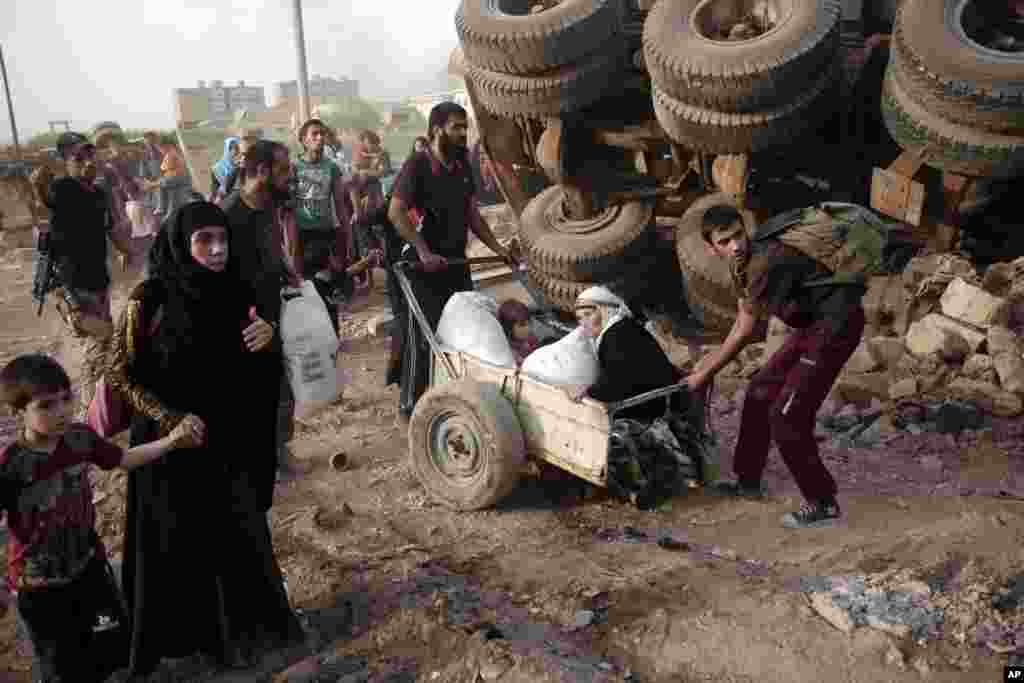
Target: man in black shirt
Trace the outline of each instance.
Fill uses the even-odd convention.
[[[81,134],[69,132],[62,135],[57,142],[58,153],[64,161],[67,175],[54,181],[45,166],[34,171],[31,178],[36,195],[52,212],[50,223],[50,245],[61,283],[57,307],[71,335],[81,345],[83,357],[82,373],[78,383],[81,402],[78,417],[84,417],[100,370],[99,363],[103,343],[112,331],[110,292],[111,278],[107,263],[107,237],[123,255],[130,254],[130,247],[123,238],[113,232],[112,200],[109,194],[95,184],[98,173],[95,147]]]
[[[448,266],[448,259],[464,259],[469,229],[494,252],[514,263],[514,257],[500,245],[479,212],[475,196],[476,191],[466,149],[468,120],[466,110],[453,102],[445,102],[433,107],[428,121],[430,146],[407,159],[394,186],[388,216],[402,238],[411,245],[422,266],[422,271],[409,274],[414,292],[431,326],[436,328],[444,306],[454,292],[471,290],[473,286],[468,266]],[[407,419],[426,384],[426,351],[415,324],[409,321],[407,327],[400,408],[400,414]],[[419,232],[408,214],[411,208],[422,217]]]
[[[290,163],[288,150],[283,144],[261,139],[248,148],[240,169],[240,188],[225,199],[222,207],[228,217],[232,238],[230,248],[236,256],[241,278],[250,285],[259,317],[273,325],[278,353],[268,354],[267,375],[280,379],[281,394],[278,427],[278,468],[285,474],[290,473],[293,465],[287,443],[292,439],[294,428],[294,400],[285,374],[280,345],[281,291],[284,286],[298,286],[301,279],[294,222],[288,220],[286,203],[289,198]]]
[[[733,465],[738,481],[718,483],[717,492],[752,498],[762,498],[761,480],[773,440],[807,502],[798,511],[783,516],[783,525],[794,529],[830,525],[840,517],[836,483],[821,460],[814,434],[815,416],[840,372],[860,342],[866,320],[861,303],[866,288],[850,284],[810,286],[813,281],[831,275],[828,268],[779,239],[749,240],[740,214],[732,207],[721,206],[706,211],[702,230],[710,255],[730,260],[734,287],[739,299],[737,319],[723,345],[697,363],[686,382],[692,391],[699,391],[753,339],[759,323],[774,314],[796,330],[753,377],[745,395],[740,430]]]

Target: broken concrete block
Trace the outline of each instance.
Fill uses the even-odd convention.
[[[1014,279],[1014,269],[1012,264],[1003,262],[992,264],[986,271],[982,279],[982,288],[991,294],[998,297],[1004,297],[1010,292]]]
[[[911,631],[910,625],[890,623],[868,613],[866,617],[867,625],[872,628],[889,634],[898,639],[906,638]]]
[[[844,633],[849,633],[853,631],[854,625],[847,611],[834,605],[830,594],[826,593],[812,593],[810,599],[812,608],[829,623],[834,627]]]
[[[1004,327],[994,326],[989,329],[988,338],[988,349],[1001,385],[1004,390],[1014,393],[1024,393],[1024,358],[1021,354],[1021,344],[1013,332]]]
[[[994,357],[994,366],[999,379],[1000,384],[1003,389],[1014,394],[1024,394],[1024,358],[1010,354],[1001,354]]]
[[[954,319],[980,327],[987,327],[998,323],[1005,319],[1007,304],[1005,299],[992,295],[981,288],[970,284],[958,277],[948,285],[940,300],[941,309],[944,314]]]
[[[943,354],[944,357],[957,355],[965,346],[972,354],[986,341],[986,333],[971,326],[940,314],[933,313],[912,324],[906,338],[907,349],[912,353],[921,356],[937,353]]]
[[[856,373],[869,373],[879,368],[880,364],[876,357],[870,351],[867,343],[862,342],[851,355],[844,367],[844,371]]]
[[[896,382],[889,387],[889,397],[893,400],[898,400],[918,394],[918,381],[914,378],[908,378]]]
[[[890,380],[886,373],[877,373],[855,374],[842,374],[836,383],[836,387],[843,397],[849,401],[869,401],[874,398],[888,399]]]
[[[1014,417],[1024,412],[1024,400],[1019,396],[992,384],[963,378],[958,378],[950,383],[947,389],[951,396],[973,403],[986,412],[1001,417]]]
[[[887,368],[895,366],[906,353],[906,346],[902,338],[894,337],[874,337],[868,341],[868,348],[870,352],[880,364]]]
[[[973,354],[966,359],[960,371],[960,375],[969,379],[979,380],[984,376],[994,369],[993,359],[990,355],[984,354]]]

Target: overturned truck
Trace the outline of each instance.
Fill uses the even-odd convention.
[[[861,203],[907,225],[922,245],[939,252],[957,250],[965,224],[1019,184],[1024,171],[1024,4],[1013,0],[905,0],[901,3],[813,0],[462,0],[455,18],[461,46],[452,54],[450,70],[464,78],[483,149],[491,158],[499,188],[518,219],[520,238],[534,287],[551,305],[569,311],[577,294],[592,283],[609,284],[651,312],[679,321],[696,319],[705,331],[724,333],[734,320],[735,303],[726,266],[706,256],[698,231],[704,209],[723,200],[734,203],[752,225],[780,211],[831,199]],[[541,173],[549,185],[533,197],[524,191],[521,176]]]

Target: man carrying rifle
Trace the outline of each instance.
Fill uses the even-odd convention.
[[[30,177],[36,197],[52,211],[48,241],[48,257],[51,263],[50,276],[56,275],[58,282],[54,292],[58,295],[57,308],[72,337],[77,340],[83,351],[82,377],[79,382],[81,402],[79,417],[83,417],[93,392],[98,370],[98,361],[103,344],[112,331],[112,318],[110,306],[110,275],[107,263],[107,242],[108,236],[122,254],[128,254],[130,249],[123,239],[112,232],[113,222],[110,196],[95,185],[97,174],[96,148],[82,134],[67,132],[57,140],[58,153],[64,161],[67,175],[54,181],[46,167],[38,168]],[[45,287],[36,294],[46,295]]]

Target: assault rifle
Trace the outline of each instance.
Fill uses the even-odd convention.
[[[54,290],[61,286],[58,275],[56,260],[52,251],[49,231],[40,230],[37,238],[36,249],[36,257],[32,291],[32,299],[38,303],[37,316],[41,316],[47,295]]]

